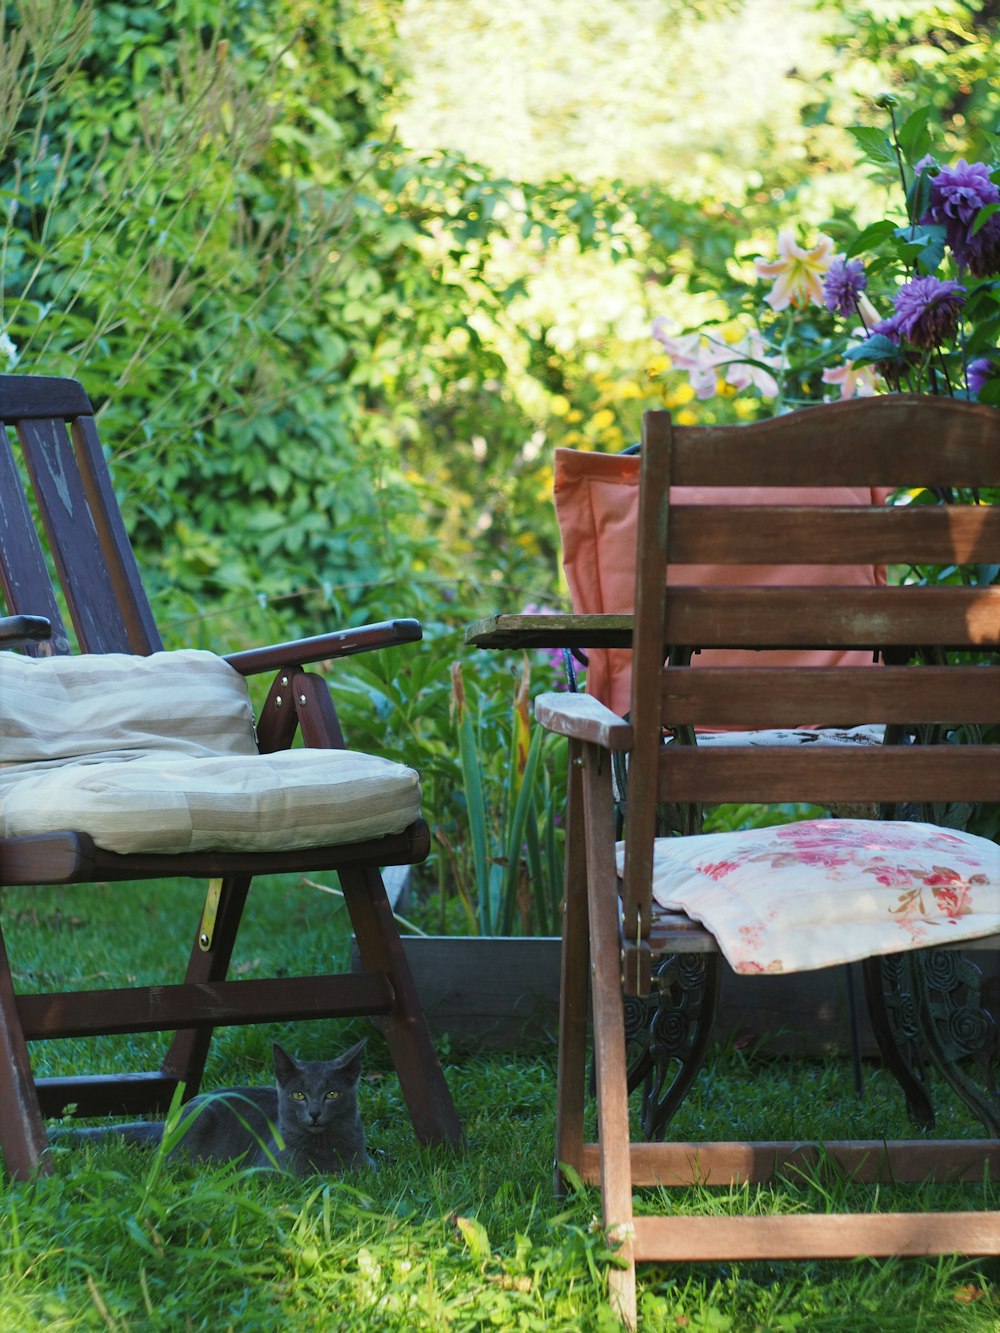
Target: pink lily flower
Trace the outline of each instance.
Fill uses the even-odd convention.
[[[834,258],[834,240],[821,233],[812,249],[806,249],[798,245],[792,231],[786,229],[779,232],[778,245],[779,258],[773,261],[755,260],[755,270],[759,278],[774,279],[774,285],[764,300],[776,311],[785,309],[790,305],[801,307],[811,303],[822,306],[826,303],[821,280]]]
[[[845,362],[841,367],[825,369],[822,373],[823,383],[839,386],[841,399],[873,396],[878,392],[875,376],[871,366],[858,366],[850,362]]]

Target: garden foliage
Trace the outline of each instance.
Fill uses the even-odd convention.
[[[457,778],[450,666],[462,653],[460,627],[477,616],[530,603],[566,606],[551,502],[551,451],[557,445],[616,450],[635,441],[643,408],[665,404],[683,421],[744,419],[771,409],[754,391],[698,399],[648,340],[652,316],[669,309],[684,327],[728,321],[746,293],[755,260],[798,223],[840,237],[886,214],[885,184],[859,170],[851,124],[875,124],[877,97],[931,107],[940,161],[987,159],[998,119],[995,0],[789,0],[780,20],[797,37],[789,73],[761,109],[756,84],[727,56],[771,37],[761,0],[595,0],[585,11],[571,0],[501,7],[452,0],[10,0],[0,30],[0,369],[79,376],[98,407],[118,491],[167,643],[226,650],[320,626],[415,614],[425,622],[421,650],[337,668],[350,741],[399,755],[421,768],[431,818],[463,850],[468,812]],[[502,839],[515,672],[521,668],[482,652],[467,660],[465,689],[478,724],[492,837]],[[518,159],[454,114],[448,138],[421,109],[428,84],[441,88],[446,106],[464,106],[470,51],[490,60],[475,85],[495,89],[477,123],[500,125],[508,145],[529,125],[532,152]],[[546,66],[564,97],[542,86],[535,61],[539,32],[561,36]],[[552,683],[548,664],[533,663],[535,687]]]

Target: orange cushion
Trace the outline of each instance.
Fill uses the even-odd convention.
[[[640,461],[638,455],[612,455],[558,448],[555,452],[554,498],[563,546],[563,562],[574,610],[580,614],[628,614],[634,610],[635,556]],[[886,584],[886,570],[879,566],[731,566],[689,565],[670,570],[669,583],[760,586],[781,584],[878,586]],[[890,491],[846,488],[812,489],[674,487],[670,499],[677,504],[816,504],[863,505],[883,503]],[[694,665],[872,665],[872,656],[869,652],[803,651],[704,650],[693,659]],[[630,650],[590,650],[586,690],[621,716],[630,709],[631,655]]]

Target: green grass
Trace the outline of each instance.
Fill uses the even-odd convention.
[[[462,1155],[417,1149],[382,1040],[373,1033],[361,1099],[371,1146],[382,1154],[381,1169],[346,1180],[308,1179],[161,1163],[152,1153],[119,1145],[57,1149],[53,1176],[17,1186],[0,1184],[0,1328],[16,1333],[45,1329],[196,1330],[583,1330],[614,1328],[605,1302],[609,1257],[596,1223],[598,1194],[582,1187],[560,1202],[553,1196],[551,1174],[554,1080],[553,1055],[446,1057],[446,1071],[469,1140]],[[996,1333],[1000,1328],[1000,1264],[931,1258],[923,1261],[645,1266],[640,1269],[641,1328],[651,1330],[858,1330],[862,1333]],[[200,888],[172,886],[155,909],[130,888],[3,891],[12,960],[21,989],[169,978],[167,959],[183,958],[197,920]],[[880,1071],[870,1070],[864,1103],[855,1101],[844,1062],[767,1060],[730,1049],[696,1088],[677,1120],[680,1137],[762,1132],[775,1137],[849,1136],[871,1117],[877,1134],[907,1133],[900,1095]],[[317,968],[347,956],[346,921],[335,900],[295,882],[257,886],[235,969],[245,976],[269,966]],[[998,1207],[995,1187],[966,1186],[888,1190],[796,1180],[772,1189],[670,1191],[666,1205],[681,1211],[837,1209],[851,1203],[876,1208]],[[270,1040],[276,1036],[307,1058],[329,1054],[370,1029],[358,1021],[220,1031],[209,1068],[207,1086],[269,1079]],[[35,1044],[32,1051],[38,1073],[154,1067],[161,1037]],[[941,1134],[976,1136],[980,1130],[950,1095],[937,1088]],[[655,1192],[643,1192],[639,1208],[661,1206]]]

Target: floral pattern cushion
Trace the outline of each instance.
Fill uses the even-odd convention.
[[[663,908],[683,911],[710,929],[729,963],[737,973],[780,973],[808,970],[901,950],[947,944],[1000,932],[1000,847],[983,837],[920,823],[847,819],[819,819],[754,830],[656,839],[652,895]],[[624,863],[624,843],[617,844],[619,874]]]

